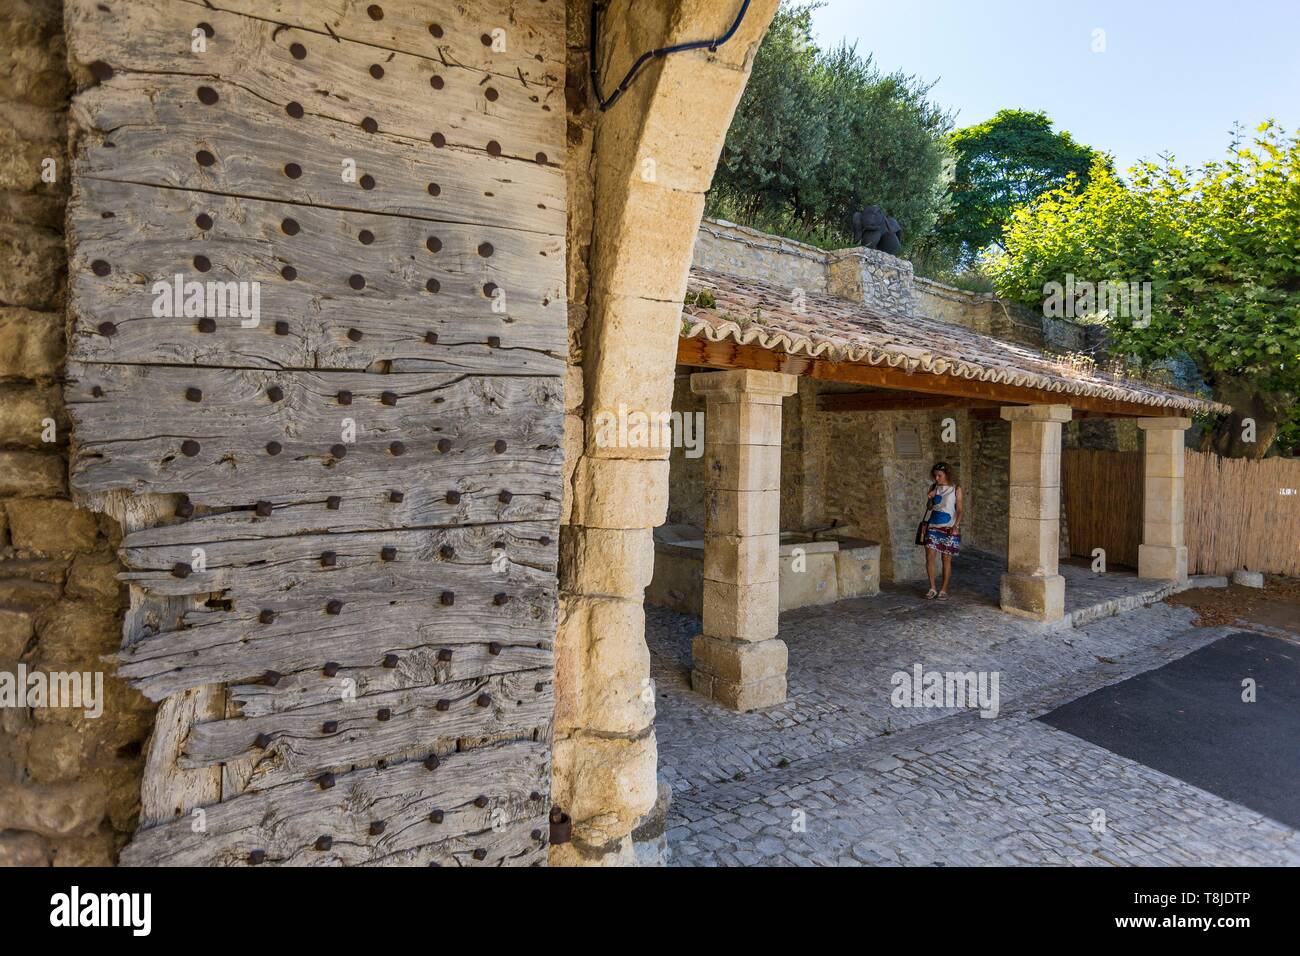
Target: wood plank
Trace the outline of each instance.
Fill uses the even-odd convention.
[[[533,739],[533,731],[547,728],[554,708],[549,669],[475,678],[447,684],[409,688],[344,699],[341,678],[325,679],[334,684],[334,699],[298,710],[277,712],[263,716],[201,722],[191,727],[180,762],[181,767],[202,767],[235,759],[255,749],[261,751],[249,790],[263,790],[326,771],[344,772],[352,766],[372,765],[380,755],[436,752],[442,754],[454,750],[458,738],[505,734],[514,739]],[[260,733],[271,738],[266,747],[257,747],[254,742]],[[328,732],[322,728],[326,721],[337,721],[337,729]],[[485,694],[491,703],[480,706]]]
[[[530,831],[541,826],[547,808],[544,782],[549,776],[548,743],[519,740],[467,753],[447,753],[432,772],[416,761],[340,774],[334,786],[324,790],[313,781],[298,781],[206,808],[206,830],[194,833],[187,818],[143,830],[122,854],[124,865],[246,865],[253,850],[263,850],[267,864],[345,865],[382,860],[450,859],[470,866],[472,848],[492,846],[494,819],[507,826],[520,821]],[[519,850],[517,844],[508,851],[491,854],[476,865],[495,865]],[[313,849],[319,836],[331,836],[333,845],[326,852]],[[371,836],[368,825],[377,819],[385,822],[384,833]],[[429,815],[436,810],[443,811],[442,823],[434,823]],[[474,804],[479,796],[488,798],[485,807]]]
[[[118,674],[154,701],[194,686],[212,683],[245,683],[272,671],[283,674],[321,670],[328,661],[345,667],[374,666],[390,653],[402,656],[419,649],[453,650],[463,644],[483,645],[494,641],[506,646],[525,644],[550,648],[556,625],[556,595],[552,584],[519,586],[510,591],[510,602],[500,606],[493,602],[501,587],[494,581],[446,575],[423,593],[394,597],[384,593],[334,594],[343,604],[337,613],[330,613],[320,600],[305,608],[290,605],[269,624],[259,623],[257,607],[195,611],[185,617],[189,627],[147,636],[120,653]],[[444,589],[455,593],[454,605],[440,604]]]
[[[540,151],[559,164],[565,150],[565,114],[561,86],[534,84],[514,69],[500,76],[431,55],[435,39],[424,31],[428,51],[416,54],[379,49],[367,43],[287,28],[283,21],[252,17],[216,9],[203,10],[203,19],[214,31],[203,54],[191,52],[190,37],[175,27],[194,11],[192,4],[174,0],[106,5],[96,0],[69,0],[69,15],[82,21],[71,53],[83,62],[104,61],[114,68],[110,86],[132,73],[142,73],[187,87],[192,101],[200,84],[214,90],[213,81],[241,88],[279,111],[280,125],[296,130],[284,108],[297,101],[306,113],[357,128],[366,116],[382,123],[378,134],[428,143],[434,130],[442,133],[450,145],[483,151],[490,140],[500,143],[501,155],[534,163]],[[195,103],[208,128],[245,123],[247,115],[220,96],[213,102]],[[478,48],[481,30],[472,37]]]
[[[214,719],[223,713],[226,706],[226,689],[218,684],[192,688],[161,700],[156,713],[152,733],[147,743],[141,789],[140,825],[145,827],[183,816],[192,810],[223,799],[223,786],[220,768],[179,769],[177,762],[190,727],[196,721]],[[182,598],[147,592],[138,586],[129,587],[129,605],[123,620],[123,646],[129,646],[154,631],[178,627],[190,602]],[[128,534],[152,523],[175,507],[165,495],[127,495],[119,491],[89,497],[85,504],[111,517]]]
[[[486,642],[455,644],[449,661],[438,656],[441,649],[423,648],[397,654],[395,667],[377,663],[361,666],[340,666],[335,675],[338,680],[351,680],[358,699],[391,691],[446,684],[477,678],[524,671],[540,673],[552,667],[553,656],[549,646],[539,647],[531,643],[501,643],[495,653]],[[228,688],[229,697],[236,710],[227,716],[258,717],[338,701],[340,688],[336,681],[322,680],[322,672],[318,670],[285,675],[273,686],[264,683],[236,684]],[[537,676],[533,682],[552,683],[551,676]]]
[[[452,528],[404,529],[379,532],[309,533],[291,536],[209,541],[197,536],[193,542],[142,547],[126,544],[120,553],[129,570],[118,576],[152,593],[170,595],[204,595],[233,589],[248,602],[272,599],[279,591],[290,597],[335,589],[353,592],[376,586],[392,594],[427,590],[438,575],[474,572],[499,582],[503,589],[539,580],[556,572],[554,544],[538,540],[556,529],[546,522],[516,522],[506,525],[476,525]],[[194,548],[200,549],[203,568],[198,568]],[[184,577],[176,577],[176,566],[185,564]]]
[[[953,375],[902,371],[884,366],[830,362],[733,342],[717,343],[696,338],[678,340],[678,364],[707,368],[745,368],[774,371],[832,381],[877,387],[971,398],[979,398],[1011,404],[1062,404],[1075,408],[1153,417],[1179,416],[1187,414],[1183,410],[1041,389],[964,379]]]
[[[505,530],[487,525],[468,528],[284,538],[262,542],[264,559],[230,563],[229,546],[202,544],[198,549],[154,549],[142,556],[145,564],[167,564],[151,571],[138,565],[118,576],[151,593],[213,599],[212,606],[186,612],[181,619],[184,625],[241,622],[251,626],[264,611],[272,610],[278,618],[292,613],[318,615],[332,599],[350,603],[357,594],[381,593],[392,607],[407,607],[438,599],[444,590],[467,596],[486,590],[495,607],[530,595],[545,594],[554,580],[555,567],[541,557],[547,549],[526,540],[527,527],[511,526],[513,541],[506,540]],[[189,571],[197,550],[207,568]],[[239,542],[254,550],[258,542]],[[176,567],[182,567],[185,577],[178,577]]]
[[[1140,417],[1162,417],[1151,414],[1156,410],[1147,406],[1141,406],[1141,411],[1135,409],[1127,411],[1103,411],[1074,409],[1073,420],[1092,419],[1118,419]],[[969,413],[972,418],[982,420],[1001,420],[1000,409],[1005,403],[998,403],[994,406],[988,407],[972,407]]]
[[[546,813],[492,828],[488,831],[471,834],[361,862],[360,866],[459,866],[545,866],[548,860],[547,837],[549,824]],[[476,851],[486,854],[481,862],[474,855]]]
[[[182,493],[210,505],[248,505],[255,501],[300,500],[346,491],[367,495],[436,480],[444,495],[465,475],[490,475],[507,488],[516,475],[535,476],[534,487],[554,487],[562,465],[562,379],[552,378],[472,377],[290,373],[173,368],[73,365],[67,399],[74,425],[81,436],[72,470],[77,486],[88,491],[122,488],[137,491]],[[141,412],[128,416],[120,411],[126,394]],[[344,442],[345,421],[355,423],[355,441]],[[279,403],[266,395],[272,385],[284,389]],[[199,388],[202,401],[186,400],[188,388]],[[351,404],[339,404],[339,391],[351,391]],[[385,391],[397,396],[393,406],[382,404]],[[281,444],[277,455],[267,451],[272,441]]]
[[[564,172],[552,163],[527,162],[466,147],[433,145],[430,133],[418,140],[370,134],[359,127],[307,115],[287,133],[285,112],[239,88],[213,80],[211,87],[242,121],[215,125],[203,113],[190,80],[128,75],[78,94],[71,109],[82,131],[75,142],[74,163],[78,176],[261,199],[265,201],[320,206],[398,217],[481,224],[551,235],[562,235]],[[355,179],[344,180],[344,160],[355,162]],[[285,171],[290,162],[298,165],[302,173],[293,179]],[[209,166],[198,162],[200,150],[213,157]]]
[[[503,475],[491,470],[475,476],[466,469],[456,469],[450,474],[441,473],[426,484],[412,487],[402,481],[402,501],[394,502],[388,489],[375,488],[339,495],[338,508],[331,508],[323,489],[301,502],[276,501],[270,517],[260,517],[249,507],[197,514],[191,519],[174,518],[126,536],[127,547],[179,546],[186,549],[207,542],[264,540],[304,533],[344,533],[388,529],[416,529],[438,527],[468,527],[481,524],[497,528],[502,535],[514,535],[513,522],[542,520],[548,528],[532,538],[538,544],[542,535],[551,539],[547,546],[553,552],[558,534],[559,498],[550,475]],[[444,480],[463,497],[455,504],[447,502]],[[513,495],[507,503],[500,500],[503,489]]]
[[[564,5],[544,0],[475,0],[474,4],[431,2],[427,0],[392,0],[379,3],[384,15],[378,22],[367,16],[369,5],[352,0],[190,0],[195,7],[194,22],[205,20],[212,9],[230,10],[315,33],[322,40],[349,39],[385,50],[399,51],[508,78],[523,72],[529,82],[556,86],[562,84],[564,75]],[[507,30],[504,50],[482,43],[481,36],[497,27]],[[442,36],[436,36],[428,26],[437,23]]]
[[[437,224],[232,198],[214,204],[210,195],[105,182],[83,183],[68,216],[79,238],[71,259],[72,358],[80,361],[365,370],[470,372],[561,375],[565,350],[563,239],[488,227]],[[155,304],[176,305],[163,289],[174,289],[178,273],[186,283],[256,283],[259,312],[257,327],[245,328],[234,307],[212,317],[215,329],[203,333],[196,315],[156,316]],[[204,232],[194,222],[200,214],[212,215],[213,227]],[[224,288],[224,293],[241,292],[250,305],[253,286]],[[430,237],[443,244],[435,256],[425,246]],[[301,230],[291,237],[282,230],[287,219]],[[109,275],[95,275],[95,263],[108,263]],[[298,270],[292,282],[280,275],[286,266]],[[196,256],[206,258],[207,272],[195,269]],[[483,291],[490,282],[501,291],[490,298]],[[351,276],[362,276],[365,287],[354,290]],[[479,244],[492,247],[490,258],[479,255]],[[364,231],[374,238],[368,245],[356,240]],[[425,288],[430,279],[438,283],[436,294]]]

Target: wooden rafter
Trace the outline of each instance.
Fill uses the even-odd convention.
[[[1188,414],[1185,410],[1125,401],[921,372],[909,372],[889,367],[841,362],[831,362],[733,342],[711,342],[703,338],[679,339],[678,362],[684,365],[712,368],[744,368],[773,371],[830,381],[965,399],[979,399],[996,404],[1063,404],[1078,410],[1120,416],[1153,417],[1175,417]]]
[[[877,393],[873,392],[824,393],[818,397],[818,409],[824,411],[877,411],[939,409],[983,409],[996,410],[1008,403],[980,398],[966,398],[909,392]]]

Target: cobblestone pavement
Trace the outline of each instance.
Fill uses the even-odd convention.
[[[1033,719],[1070,700],[1183,656],[1237,629],[1192,628],[1192,612],[1162,603],[1054,633],[1006,617],[987,598],[987,576],[973,568],[968,589],[944,604],[922,601],[918,588],[888,588],[878,597],[783,614],[780,634],[790,647],[789,700],[780,707],[749,715],[729,712],[689,690],[689,642],[700,626],[697,618],[648,606],[647,632],[658,693],[657,733],[661,775],[674,790],[667,835],[673,865],[1052,864],[1121,865],[1125,864],[1300,865],[1300,832]],[[919,663],[927,670],[998,672],[1001,707],[996,719],[981,718],[975,711],[892,707],[890,676]],[[1132,593],[1132,578],[1113,582],[1118,594]]]

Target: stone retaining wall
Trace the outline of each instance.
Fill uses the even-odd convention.
[[[693,254],[693,266],[732,275],[741,275],[762,281],[816,293],[825,293],[827,289],[827,253],[819,248],[787,238],[772,235],[722,220],[704,219],[698,231]]]

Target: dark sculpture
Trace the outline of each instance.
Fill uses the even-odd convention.
[[[887,215],[879,205],[871,205],[859,212],[855,212],[852,217],[852,226],[854,245],[880,250],[896,256],[902,249],[902,230],[898,221]]]

